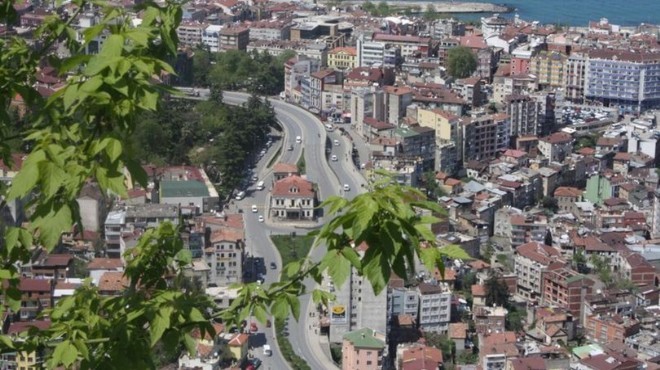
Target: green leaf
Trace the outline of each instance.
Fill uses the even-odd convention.
[[[287,300],[291,309],[291,312],[295,320],[298,320],[300,316],[300,303],[299,298],[295,295],[291,294],[287,294],[286,297]]]
[[[375,295],[378,295],[385,287],[389,279],[391,270],[387,260],[383,259],[382,253],[376,252],[371,260],[367,264],[363,266],[363,273],[371,284]]]
[[[181,267],[186,266],[191,264],[192,260],[192,255],[190,250],[186,249],[182,249],[177,252],[175,259],[178,263],[180,268]]]
[[[256,303],[253,307],[253,314],[259,322],[264,323],[266,322],[267,317],[267,313],[264,307],[261,303]]]
[[[137,44],[141,46],[148,46],[149,38],[149,33],[147,32],[142,28],[135,28],[125,33],[125,36],[129,39],[133,41]]]
[[[359,271],[361,270],[362,266],[359,254],[352,248],[343,248],[341,251],[342,255],[351,263],[351,265]]]
[[[13,178],[11,186],[7,195],[9,201],[25,196],[35,187],[39,179],[39,163],[46,160],[45,152],[41,150],[32,152],[23,163],[22,167],[18,174]]]
[[[186,349],[191,356],[195,356],[196,354],[196,342],[193,337],[189,334],[187,332],[184,336],[184,344]]]
[[[468,260],[474,259],[462,248],[458,245],[449,245],[438,248],[439,254],[453,259]]]
[[[419,247],[419,256],[421,260],[425,266],[428,271],[432,273],[437,265],[437,261],[441,258],[440,253],[438,248],[432,247]]]
[[[55,246],[59,241],[62,233],[66,231],[70,231],[73,221],[71,209],[67,204],[54,207],[56,209],[37,208],[37,215],[34,219],[30,227],[39,231],[39,239],[45,247],[49,250]]]
[[[150,324],[150,344],[152,348],[161,338],[166,329],[170,328],[170,316],[173,310],[173,307],[163,307],[156,315]]]
[[[289,263],[284,267],[284,272],[286,276],[290,278],[294,276],[298,273],[300,272],[301,262],[300,260],[296,260]]]
[[[80,90],[89,93],[93,93],[97,91],[99,87],[103,86],[103,78],[99,74],[88,79],[80,86]]]
[[[98,56],[101,58],[108,58],[121,57],[124,44],[124,37],[119,34],[112,34],[104,40],[103,46]]]
[[[287,317],[289,313],[289,305],[287,300],[285,296],[278,296],[272,304],[270,309],[271,313],[275,318],[279,319],[283,319]]]
[[[327,253],[323,259],[322,264],[323,268],[327,268],[327,272],[329,276],[337,287],[341,287],[346,281],[350,275],[351,271],[351,263],[340,251],[336,251],[332,250],[327,252]]]
[[[42,191],[47,197],[51,197],[56,194],[59,189],[68,177],[64,171],[59,167],[58,167],[56,163],[43,161],[39,163],[39,173],[41,174],[42,184]]]
[[[71,366],[76,360],[78,356],[78,350],[70,341],[66,340],[59,343],[55,348],[53,355],[53,361],[57,364],[61,363],[67,368]]]

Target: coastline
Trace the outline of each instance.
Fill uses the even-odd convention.
[[[392,1],[383,1],[393,8],[405,8],[413,6],[419,6],[422,11],[426,9],[429,5],[434,7],[437,12],[450,14],[455,13],[511,13],[515,11],[515,8],[505,5],[492,3],[470,2],[438,1],[440,2],[430,1],[418,1],[414,0],[410,1],[406,0]],[[348,1],[345,3],[357,5],[366,1],[352,1]]]

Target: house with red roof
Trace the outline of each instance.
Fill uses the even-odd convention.
[[[281,179],[275,182],[271,191],[270,212],[271,219],[275,221],[289,221],[312,220],[315,216],[314,209],[316,202],[316,192],[314,184],[301,176],[293,175]]]
[[[519,246],[516,250],[515,260],[515,272],[518,277],[518,294],[529,299],[534,299],[540,296],[542,289],[542,272],[553,264],[565,264],[558,249],[538,242],[530,242]]]
[[[443,356],[441,350],[437,348],[418,343],[397,348],[397,359],[399,363],[397,369],[402,370],[414,370],[437,369],[441,367],[443,363]]]

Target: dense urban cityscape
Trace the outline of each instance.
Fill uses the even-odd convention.
[[[204,315],[230,309],[248,285],[257,290],[293,278],[305,260],[321,261],[326,249],[312,246],[317,231],[334,216],[325,201],[336,195],[352,202],[385,178],[394,185],[415,188],[444,210],[429,227],[438,249],[460,247],[462,259],[446,257],[433,269],[420,260],[408,267],[415,275],[400,276],[391,269],[385,288],[379,291],[364,271],[348,264],[345,282],[338,283],[327,273],[315,280],[304,278],[305,289],[284,319],[253,311],[239,324],[209,319],[213,333],[192,329],[190,346],[179,345],[174,356],[152,342],[154,362],[161,369],[293,369],[396,370],[547,369],[606,370],[660,369],[660,68],[660,25],[619,26],[602,17],[582,26],[540,24],[521,15],[492,13],[512,9],[492,4],[377,3],[332,1],[323,4],[261,0],[199,0],[183,4],[175,59],[153,79],[172,88],[159,98],[157,112],[137,116],[138,126],[125,146],[136,153],[148,182],[138,186],[125,169],[119,176],[129,189],[123,194],[102,181],[87,181],[76,198],[81,224],[62,233],[53,249],[30,243],[29,262],[17,263],[19,307],[4,310],[2,333],[17,339],[51,327],[59,303],[90,283],[102,297],[120,297],[137,285],[128,278],[130,255],[148,231],[170,222],[192,259],[177,266],[186,278],[177,289],[198,292],[214,302]],[[81,41],[81,55],[96,55],[113,46],[110,32],[96,30],[104,17],[97,4],[80,9],[77,2],[16,2],[16,22],[0,26],[3,37],[17,37],[34,46],[43,43],[38,30],[52,15],[69,21],[70,31]],[[72,80],[44,57],[30,83],[43,98],[70,99],[60,90]],[[0,369],[27,369],[51,367],[43,361],[54,350],[47,345],[24,352],[2,347]],[[28,165],[33,138],[16,143],[6,139],[13,153],[0,163],[3,184],[22,183],[19,173]],[[24,225],[39,211],[27,193],[15,198],[3,194],[3,227]],[[24,95],[16,94],[6,106],[10,119],[25,125],[33,109]],[[384,246],[363,243],[349,247],[360,258]],[[90,368],[80,347],[67,367]],[[137,28],[150,14],[136,9],[126,21]],[[479,21],[463,21],[450,15],[467,11],[484,15]],[[49,54],[66,55],[64,42],[52,43]],[[320,303],[311,291],[325,291],[331,299]],[[128,0],[116,5],[128,8],[139,3]],[[141,44],[137,36],[125,44]],[[68,176],[53,177],[64,184]]]

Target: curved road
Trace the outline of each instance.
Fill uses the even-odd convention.
[[[265,223],[258,223],[258,215],[263,215],[268,191],[272,182],[272,171],[266,167],[280,145],[282,149],[279,161],[295,164],[304,150],[307,178],[318,185],[320,201],[332,195],[340,195],[350,199],[364,190],[363,186],[366,182],[350,160],[352,147],[347,137],[340,135],[338,130],[327,132],[322,124],[315,116],[296,106],[276,100],[271,100],[277,116],[284,129],[283,142],[274,144],[257,165],[259,181],[264,181],[267,185],[263,191],[258,191],[252,186],[248,189],[246,198],[238,203],[245,211],[246,235],[253,250],[247,250],[249,254],[264,258],[266,267],[272,262],[276,263],[277,269],[268,271],[265,277],[266,284],[274,282],[279,278],[281,263],[279,254],[269,238],[273,233],[280,234],[293,232],[306,233],[305,230],[270,223],[267,219]],[[312,323],[308,313],[315,309],[309,293],[301,297],[301,316],[299,321],[289,320],[289,339],[296,353],[306,361],[312,369],[337,369],[329,356],[327,349],[323,350],[318,337],[311,331]],[[281,369],[290,368],[277,350],[272,357],[264,360],[264,368]],[[223,101],[229,104],[242,104],[249,98],[248,94],[233,92],[224,92]],[[320,247],[310,252],[311,259],[318,260],[324,255],[324,248]],[[310,278],[306,283],[308,292],[315,288],[315,282]],[[266,329],[266,339],[274,338],[273,328]],[[250,210],[252,204],[257,205],[259,211],[253,214]],[[330,143],[331,153],[326,156],[326,142]],[[301,144],[294,142],[297,135],[303,139]],[[337,156],[338,161],[328,161],[332,154]],[[344,191],[344,183],[350,187],[350,191]],[[294,147],[293,151],[286,150],[289,145]],[[335,139],[340,144],[335,146]]]

